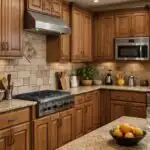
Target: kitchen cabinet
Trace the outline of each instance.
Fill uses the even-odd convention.
[[[84,135],[84,122],[85,124],[84,118],[84,114],[85,110],[84,112],[85,108],[84,110],[84,104],[79,104],[81,105],[77,105],[75,109],[75,119],[76,117],[75,124],[75,134],[76,138],[80,137],[80,136]]]
[[[14,57],[18,57],[22,55],[22,40],[23,22],[24,2],[23,0],[22,0],[1,0],[0,7],[1,5],[0,22],[0,28],[1,26],[0,35],[0,57],[7,57],[5,58]]]
[[[85,129],[85,133],[87,133],[93,130],[93,101],[88,101],[90,102],[87,102],[84,104],[85,108],[85,121],[84,119],[85,123],[84,125]]]
[[[115,16],[116,30],[116,37],[134,37],[145,36],[149,36],[149,18],[148,11],[144,10],[132,10],[134,11],[126,10],[128,11],[123,11],[117,12]]]
[[[27,9],[34,11],[38,11],[38,12],[54,16],[59,17],[61,17],[61,13],[62,9],[61,11],[62,4],[62,0],[28,0],[24,1],[26,2],[25,4],[27,5]]]
[[[10,137],[12,137],[12,143],[11,150],[30,150],[31,143],[30,142],[30,124],[28,123],[24,123],[26,124],[20,124],[22,125],[15,126],[11,128],[11,133]]]
[[[48,116],[49,117],[45,117],[35,120],[34,123],[34,150],[50,150],[50,117]]]
[[[146,118],[146,94],[144,93],[136,92],[120,91],[111,91],[111,120],[117,119],[118,118],[122,116],[130,116],[135,117]]]
[[[75,122],[74,123],[75,114],[74,109],[69,109],[71,110],[65,110],[67,111],[60,112],[60,122],[59,137],[59,146],[61,146],[65,144],[74,139]]]
[[[94,60],[98,61],[113,60],[114,56],[114,50],[113,52],[114,44],[114,17],[112,13],[106,13],[102,14],[98,14],[95,16],[94,25],[94,56]]]
[[[93,125],[95,129],[99,127],[100,127],[100,100],[101,102],[100,97],[100,91],[95,91],[93,97]]]
[[[47,61],[50,62],[68,62],[70,59],[70,35],[60,35],[59,37],[57,36],[47,36]],[[64,3],[62,7],[62,18],[64,21],[69,27],[70,24],[70,18],[69,5]]]
[[[111,111],[110,113],[111,109],[111,105],[110,96],[110,91],[106,90],[100,90],[100,125],[102,126],[110,122],[111,120]]]
[[[74,62],[82,62],[91,61],[92,59],[92,15],[90,13],[80,9],[74,6],[73,5],[72,12],[72,43],[71,60]]]

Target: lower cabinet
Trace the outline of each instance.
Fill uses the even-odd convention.
[[[0,150],[10,150],[8,149],[13,150],[30,150],[30,124],[28,123],[19,125],[6,129],[0,131]]]
[[[34,121],[34,150],[54,150],[70,141],[74,139],[74,128],[75,130],[74,124],[75,126],[74,117],[74,109],[70,109],[59,113],[53,114],[53,115],[38,119]]]
[[[146,104],[140,103],[127,102],[121,101],[112,101],[111,104],[111,119],[112,121],[116,119],[121,117],[122,116],[128,116],[135,117],[146,118]]]

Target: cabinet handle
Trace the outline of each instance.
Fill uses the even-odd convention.
[[[15,141],[14,135],[12,135],[11,138],[11,145],[14,145]]]
[[[11,145],[11,141],[10,136],[7,136],[6,139],[7,146],[10,146]]]

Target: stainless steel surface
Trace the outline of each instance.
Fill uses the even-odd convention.
[[[41,33],[46,34],[58,35],[61,34],[70,34],[71,32],[71,31],[70,27],[66,24],[65,24],[63,20],[52,16],[50,16],[43,14],[37,13],[39,12],[26,11],[25,14],[24,24],[25,30],[33,32]]]
[[[128,85],[131,87],[136,86],[136,81],[134,76],[132,74],[130,77],[129,75],[128,81]]]
[[[115,60],[138,60],[142,61],[146,60],[150,60],[150,38],[148,37],[138,37],[132,38],[128,37],[130,38],[116,38],[115,41]],[[139,46],[140,48],[140,57],[135,57],[137,58],[133,57],[134,58],[130,57],[131,58],[126,57],[122,58],[118,57],[118,47],[120,46]],[[148,57],[145,58],[141,56],[142,52],[142,47],[143,45],[147,45],[148,49]],[[135,41],[133,43],[128,41],[133,40]]]

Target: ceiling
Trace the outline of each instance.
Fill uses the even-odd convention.
[[[111,9],[112,7],[112,6],[116,9],[117,9],[116,7],[116,5],[119,9],[121,5],[121,9],[123,7],[135,7],[133,6],[140,7],[150,3],[150,1],[148,0],[96,0],[99,1],[95,3],[94,0],[68,0],[66,1],[72,2],[83,7],[88,8],[94,11],[97,11],[101,9],[104,10]]]

